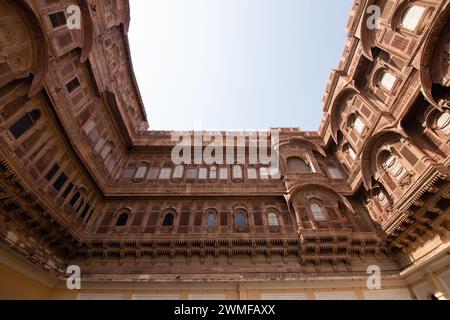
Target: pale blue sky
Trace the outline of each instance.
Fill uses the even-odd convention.
[[[305,130],[317,130],[322,114],[322,97],[330,71],[337,66],[346,40],[345,27],[353,0],[130,0],[131,10],[131,23],[129,36],[135,73],[146,108],[151,130],[182,130],[246,130],[268,129],[272,127],[299,127]]]

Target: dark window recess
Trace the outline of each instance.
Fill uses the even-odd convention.
[[[81,219],[84,219],[85,218],[87,214],[90,209],[89,203],[88,205],[87,203],[83,211],[80,216]]]
[[[70,204],[73,208],[80,197],[81,196],[79,192],[77,192],[72,198],[70,202]]]
[[[87,217],[85,223],[88,223],[90,219],[92,216],[92,214],[95,209],[94,208],[89,211],[91,212],[89,212]]]
[[[80,211],[84,204],[84,199],[83,197],[77,209],[76,210],[78,213]]]
[[[59,166],[56,164],[53,165],[53,166],[47,174],[46,177],[47,180],[50,181],[52,179],[59,169]]]
[[[66,25],[67,23],[66,17],[64,12],[62,11],[58,11],[60,12],[53,13],[49,15],[50,20],[53,28],[55,28]]]
[[[61,174],[55,182],[54,181],[53,187],[58,191],[62,190],[61,189],[68,179],[68,177],[63,173],[61,173]]]
[[[117,220],[116,225],[117,226],[125,226],[127,224],[128,218],[128,214],[124,213],[122,214],[121,214]]]
[[[77,77],[73,79],[66,84],[66,87],[69,93],[71,93],[77,89],[80,85],[80,83]]]
[[[62,196],[64,199],[67,198],[68,195],[72,190],[74,186],[72,183],[70,183],[65,190],[62,195]]]
[[[9,128],[10,131],[13,135],[15,139],[17,139],[33,126],[40,117],[40,113],[37,109],[27,113],[16,122]]]
[[[174,215],[170,213],[169,213],[164,217],[163,224],[161,225],[166,226],[173,226],[174,220]]]

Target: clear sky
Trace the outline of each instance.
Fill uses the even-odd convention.
[[[299,127],[305,130],[317,130],[322,114],[322,97],[331,69],[337,67],[346,39],[345,28],[353,0],[130,0],[131,12],[131,23],[129,36],[135,72],[152,130],[247,130],[268,129],[272,127]]]

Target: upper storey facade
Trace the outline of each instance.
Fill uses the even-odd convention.
[[[319,130],[327,150],[333,150],[339,162],[343,164],[349,176],[348,182],[353,191],[365,193],[368,208],[373,219],[385,234],[389,246],[394,252],[416,248],[428,240],[421,238],[430,225],[434,225],[445,240],[448,236],[448,191],[450,95],[449,84],[450,71],[449,58],[449,1],[415,1],[376,0],[370,1],[355,1],[347,27],[349,35],[338,68],[331,73],[323,98],[325,115]]]

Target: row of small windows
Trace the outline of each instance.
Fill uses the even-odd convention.
[[[99,154],[105,164],[107,169],[110,174],[115,164],[115,159],[113,151],[115,145],[111,141],[107,141],[101,134],[94,120],[90,119],[84,126],[84,130],[86,134],[89,138],[94,147],[94,151]]]
[[[185,167],[181,165],[175,166],[174,168],[168,167],[157,168],[155,167],[149,168],[147,164],[143,164],[138,168],[125,168],[122,173],[122,178],[127,179],[143,179],[147,176],[147,180],[154,180],[183,179],[197,179],[204,180],[211,179],[228,180],[229,176],[235,179],[244,179],[244,171],[243,167],[239,165],[235,165],[230,168],[213,166],[196,168],[196,167]],[[279,173],[274,174],[269,168],[265,167],[258,168],[250,167],[246,169],[246,175],[247,179],[252,180],[262,179],[265,180],[279,178]]]
[[[13,124],[9,128],[9,130],[16,140],[24,135],[30,128],[34,126],[41,116],[40,110],[35,109],[26,113]],[[61,171],[58,164],[54,164],[50,169],[45,176],[47,181],[53,181],[52,187],[59,193],[69,180],[69,179],[65,173]],[[84,198],[82,198],[80,192],[76,192],[72,197],[69,203],[74,208],[76,212],[80,214],[80,218],[83,219],[87,216],[92,214],[93,210],[89,204],[85,203]],[[74,183],[69,182],[61,195],[65,200],[74,188]],[[56,179],[53,178],[60,172]],[[81,201],[77,201],[81,198]]]
[[[79,190],[73,194],[69,202],[76,212],[80,214],[80,217],[83,221],[86,217],[90,218],[94,209],[87,203]],[[46,180],[50,182],[54,181],[52,185],[55,190],[59,193],[66,184],[68,178],[66,174],[60,170],[59,164],[54,164],[45,176]],[[64,190],[61,195],[65,200],[67,198],[74,188],[76,186],[71,182],[69,182]],[[58,172],[60,172],[58,176],[55,180],[54,179]]]
[[[314,220],[318,222],[324,222],[328,221],[328,216],[323,206],[319,204],[314,202],[309,207],[311,214]],[[245,212],[239,211],[234,214],[234,223],[235,227],[246,227],[249,225],[247,215]],[[280,226],[280,221],[279,214],[272,212],[270,212],[267,216],[268,227],[269,226],[275,227]],[[170,212],[165,214],[163,220],[162,218],[161,226],[165,227],[169,227],[174,226],[175,220],[175,214]],[[217,216],[216,212],[209,212],[206,217],[206,225],[209,227],[215,227],[218,225]],[[129,215],[128,213],[123,213],[118,216],[115,225],[118,226],[126,226],[128,221]]]
[[[154,167],[149,168],[149,164],[145,163],[137,168],[129,167],[123,170],[121,178],[126,179],[142,179],[153,180],[184,179],[197,179],[204,180],[211,179],[228,180],[229,176],[235,179],[244,179],[245,177],[250,180],[255,180],[260,179],[264,180],[280,178],[280,173],[276,170],[266,167],[254,168],[256,167],[249,167],[245,169],[240,165],[235,165],[230,168],[213,166],[209,167],[185,167],[181,165],[175,166],[174,168],[168,167],[164,167],[160,168]],[[313,166],[307,161],[301,158],[295,157],[290,157],[287,161],[288,171],[292,173],[313,173],[317,172]],[[342,179],[344,178],[340,170],[334,166],[328,166],[328,173],[331,178],[336,179]],[[246,173],[244,177],[244,169]]]
[[[248,227],[248,221],[246,213],[241,211],[237,211],[234,216],[234,225],[237,227]],[[163,219],[160,225],[164,227],[169,227],[174,226],[175,220],[175,214],[168,212],[170,213],[165,214]],[[218,220],[216,212],[211,212],[206,215],[206,223],[207,227],[216,227],[218,224]],[[278,213],[270,212],[267,216],[268,225],[273,227],[280,226],[280,222]],[[121,227],[126,226],[128,221],[129,215],[128,213],[123,213],[118,216],[115,225]]]
[[[313,173],[317,172],[313,165],[308,161],[302,158],[296,157],[291,157],[287,159],[287,167],[289,172],[292,173]],[[330,178],[335,179],[344,179],[344,177],[340,169],[335,166],[331,165],[330,164],[327,168],[328,174]]]

